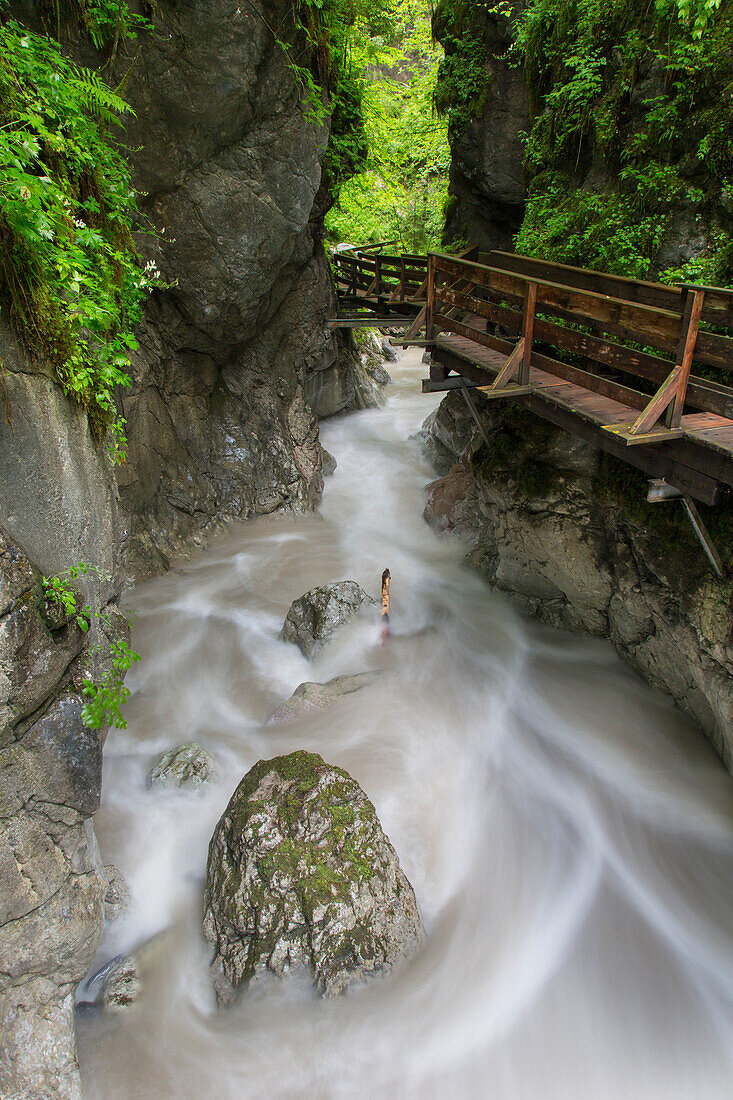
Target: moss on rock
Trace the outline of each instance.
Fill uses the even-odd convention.
[[[267,970],[281,976],[298,967],[308,967],[321,994],[333,995],[377,972],[388,970],[417,947],[424,934],[411,886],[401,870],[395,851],[380,826],[375,809],[356,782],[342,769],[327,765],[318,754],[300,751],[256,764],[240,783],[214,833],[209,852],[203,932],[216,951],[212,971],[219,1003],[232,1001],[239,989]]]

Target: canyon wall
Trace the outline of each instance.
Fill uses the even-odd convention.
[[[467,563],[528,614],[553,627],[605,637],[650,684],[668,694],[698,723],[733,772],[733,580],[717,581],[678,500],[652,505],[646,502],[647,481],[642,474],[518,407],[475,398],[484,434],[479,431],[459,393],[449,395],[425,424],[423,438],[442,476],[429,486],[425,518],[438,530],[467,540]],[[729,557],[733,524],[728,513],[707,509],[705,519],[722,552]]]
[[[223,522],[281,510],[303,511],[316,505],[323,484],[317,417],[376,400],[374,381],[364,370],[356,347],[325,328],[335,302],[323,244],[323,215],[330,201],[323,163],[329,136],[328,110],[318,119],[304,101],[273,27],[302,55],[306,47],[286,0],[240,4],[223,0],[162,1],[131,6],[153,17],[154,29],[116,48],[103,74],[112,86],[121,85],[133,110],[125,135],[137,185],[144,193],[138,246],[166,283],[148,303],[132,365],[133,385],[120,395],[129,441],[126,464],[113,468],[82,412],[70,403],[38,355],[29,355],[0,316],[0,813],[3,909],[0,918],[0,1094],[17,1098],[80,1097],[74,1042],[74,988],[92,960],[101,929],[106,883],[90,820],[99,803],[104,727],[91,731],[81,718],[84,679],[110,676],[115,644],[127,638],[127,623],[116,609],[123,582],[165,570],[173,557],[199,544]],[[72,584],[96,613],[88,633],[45,597],[41,577],[61,574],[81,561],[91,568]],[[61,46],[80,63],[96,68],[103,62],[77,22],[61,23]],[[10,15],[39,31],[49,5],[20,0],[11,4]]]

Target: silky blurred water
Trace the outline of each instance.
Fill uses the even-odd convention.
[[[733,1098],[733,940],[731,936],[733,784],[705,741],[673,707],[622,665],[608,644],[535,627],[459,565],[465,548],[434,536],[421,520],[425,485],[433,475],[410,438],[437,400],[419,395],[420,359],[412,352],[395,368],[388,407],[335,419],[322,426],[323,443],[339,459],[318,516],[267,518],[238,528],[182,570],[137,589],[129,602],[138,609],[133,643],[144,658],[129,676],[128,730],[111,732],[106,746],[103,804],[95,823],[103,858],[120,866],[133,889],[133,912],[105,930],[96,965],[150,940],[142,958],[143,996],[125,1015],[89,1014],[79,1018],[79,1050],[86,1100],[380,1097],[515,1100],[722,1100]],[[253,762],[298,748],[312,750],[352,773],[370,797],[415,889],[429,938],[421,954],[397,974],[335,1002],[321,1003],[303,980],[263,982],[226,1013],[215,1009],[200,926],[207,842],[233,790]],[[277,636],[290,602],[315,584],[350,577],[376,594],[384,567],[392,571],[393,638],[382,648],[376,614],[349,626],[310,663]],[[221,782],[198,792],[147,790],[145,773],[166,748],[196,738],[218,758]],[[370,668],[385,670],[374,683],[324,712],[270,729],[266,717],[301,683]]]

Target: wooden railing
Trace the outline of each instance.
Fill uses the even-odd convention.
[[[506,360],[489,388],[489,396],[508,396],[530,385],[530,365],[624,404],[638,413],[628,424],[608,426],[628,444],[655,442],[681,435],[680,424],[685,406],[733,418],[733,338],[733,291],[690,285],[671,287],[536,260],[507,253],[480,254],[476,260],[437,254],[429,255],[427,278],[426,337],[431,342],[442,332],[455,334],[506,356]],[[694,363],[720,378],[711,380],[694,372]],[[619,376],[633,379],[630,385]]]
[[[346,304],[357,304],[358,299],[363,304],[388,306],[397,302],[422,302],[426,298],[428,261],[425,256],[403,255],[391,255],[381,252],[367,255],[365,250],[360,249],[346,252],[335,253],[333,257],[333,268],[340,300]]]

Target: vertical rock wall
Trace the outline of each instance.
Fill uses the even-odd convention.
[[[485,251],[493,249],[511,250],[524,216],[526,192],[523,164],[524,148],[520,135],[529,128],[529,105],[523,70],[509,62],[506,55],[512,41],[510,19],[490,5],[458,3],[454,0],[444,0],[438,5],[434,28],[438,39],[443,46],[449,63],[442,71],[439,94],[448,110],[460,103],[461,84],[466,82],[466,65],[476,66],[477,71],[470,81],[484,84],[477,101],[468,105],[448,130],[452,157],[445,235],[446,240],[463,239]],[[512,6],[512,19],[527,5],[521,0]],[[451,71],[459,72],[458,80],[453,85],[450,78]],[[453,71],[450,63],[461,67]]]
[[[463,537],[467,543],[467,563],[529,614],[552,626],[609,638],[623,658],[651,684],[668,694],[700,725],[732,772],[733,762],[733,580],[716,580],[677,500],[655,506],[646,504],[646,479],[635,470],[519,408],[481,403],[480,416],[490,447],[482,440],[459,394],[451,394],[426,424],[426,442],[442,476],[429,487],[426,518],[437,530]],[[730,546],[730,530],[717,532],[707,517],[723,552]]]
[[[304,108],[282,48],[269,28],[297,46],[290,1],[160,0],[146,9],[156,29],[121,47],[107,72],[113,86],[121,81],[135,113],[127,132],[137,185],[146,193],[142,208],[158,239],[141,232],[140,246],[168,283],[148,305],[133,366],[133,387],[121,397],[129,434],[128,462],[114,472],[80,412],[69,404],[49,371],[29,359],[0,317],[0,871],[0,1095],[26,1100],[80,1097],[73,1028],[74,988],[91,962],[101,928],[104,884],[90,820],[100,801],[103,731],[90,731],[81,720],[83,677],[105,675],[111,641],[127,629],[115,608],[123,576],[144,576],[166,568],[171,556],[194,546],[224,520],[315,505],[323,482],[317,418],[306,397],[320,393],[321,414],[360,403],[359,359],[324,326],[335,302],[322,241],[322,216],[328,201],[322,166],[329,130]],[[81,560],[92,565],[80,596],[106,612],[110,622],[85,634],[44,601],[40,576],[59,574]],[[84,65],[101,62],[77,26],[62,26],[63,46]],[[14,0],[10,15],[38,29],[47,4]]]

